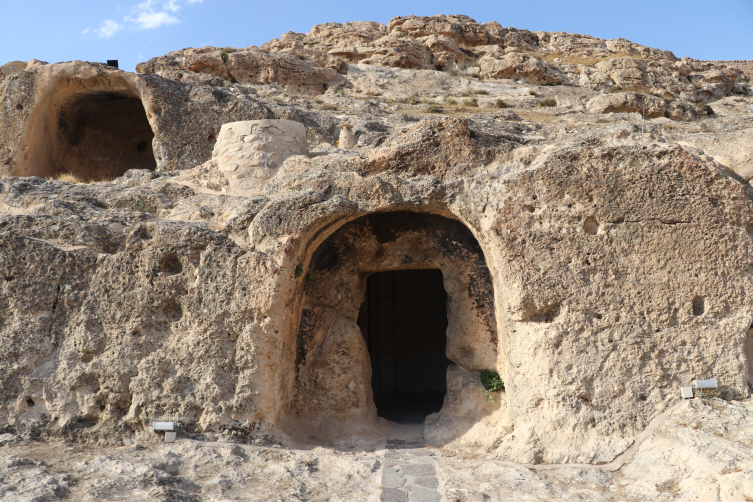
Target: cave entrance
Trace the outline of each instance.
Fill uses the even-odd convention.
[[[446,390],[446,379],[447,369],[451,362],[446,355],[448,319],[447,312],[447,294],[444,288],[442,271],[437,269],[403,270],[374,273],[368,277],[365,298],[359,310],[358,325],[368,348],[372,372],[371,384],[378,416],[397,423],[422,423],[427,415],[438,412],[442,407]]]
[[[280,372],[281,381],[290,380],[290,390],[280,416],[294,434],[304,433],[323,440],[341,437],[350,430],[378,430],[390,422],[421,423],[428,428],[426,417],[431,414],[446,425],[448,417],[487,413],[473,405],[471,411],[457,401],[470,394],[477,398],[478,377],[472,374],[487,368],[504,367],[499,358],[492,279],[480,246],[468,227],[459,221],[433,214],[397,211],[364,215],[340,226],[312,252],[310,260],[298,264],[290,271],[301,294],[300,318],[291,318],[290,345],[294,366]]]
[[[64,173],[70,173],[85,181],[98,181],[117,178],[130,169],[142,169],[155,170],[156,164],[152,148],[153,133],[141,100],[123,93],[100,91],[100,92],[73,94],[63,103],[58,113],[57,119],[50,177],[54,177]]]
[[[116,80],[108,83],[111,88],[83,90],[79,88],[104,84],[87,81],[69,82],[56,87],[54,94],[44,100],[32,113],[22,146],[23,154],[10,173],[15,176],[53,178],[71,174],[81,181],[101,181],[117,178],[130,169],[142,169],[153,170],[157,167],[152,146],[154,135],[139,94],[123,81]],[[66,181],[76,181],[70,178],[60,178]]]

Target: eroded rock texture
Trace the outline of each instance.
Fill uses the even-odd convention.
[[[753,225],[748,138],[753,127],[753,105],[740,70],[684,59],[623,40],[517,30],[460,16],[410,17],[389,22],[317,25],[309,34],[288,33],[262,47],[223,52],[214,48],[175,52],[144,64],[139,75],[81,62],[3,66],[0,117],[0,426],[5,433],[28,438],[62,438],[102,445],[155,440],[150,428],[154,420],[174,420],[191,438],[326,444],[358,438],[383,438],[393,426],[377,416],[372,394],[369,355],[357,322],[368,275],[385,271],[440,269],[447,301],[447,391],[442,409],[425,420],[424,440],[447,451],[525,463],[606,463],[627,450],[652,420],[679,402],[679,388],[698,378],[717,378],[720,397],[730,402],[748,399],[753,385],[753,313],[749,299]],[[480,370],[498,371],[506,389],[486,394],[479,385]],[[71,184],[53,179],[69,171],[93,183]],[[128,118],[114,123],[110,109]]]

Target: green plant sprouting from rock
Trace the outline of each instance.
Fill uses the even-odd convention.
[[[484,389],[483,393],[486,400],[496,404],[497,402],[496,398],[490,393],[505,390],[505,385],[499,374],[495,371],[489,370],[482,370],[480,374],[480,379]]]
[[[480,379],[482,384],[487,391],[493,392],[503,390],[505,389],[505,385],[499,374],[495,371],[487,370],[482,370],[480,374]]]

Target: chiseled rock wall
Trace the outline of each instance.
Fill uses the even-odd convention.
[[[397,211],[443,216],[468,228],[482,249],[493,288],[498,356],[493,364],[507,384],[497,407],[481,408],[481,416],[468,415],[468,392],[478,392],[478,384],[464,373],[478,370],[457,357],[451,402],[434,423],[434,440],[451,448],[485,450],[498,458],[527,462],[606,462],[627,448],[651,419],[679,400],[679,388],[698,377],[718,378],[725,399],[742,399],[749,395],[750,302],[753,213],[749,186],[710,159],[676,145],[643,142],[638,134],[611,132],[537,149],[521,146],[526,136],[474,132],[466,120],[447,118],[416,123],[367,155],[351,153],[288,157],[272,182],[239,195],[197,189],[196,176],[222,176],[213,164],[180,173],[133,172],[111,184],[75,185],[37,179],[3,179],[0,227],[0,426],[11,432],[111,443],[152,438],[150,422],[161,418],[179,421],[185,433],[244,438],[260,434],[283,436],[301,384],[296,367],[301,317],[310,287],[335,294],[348,292],[317,275],[313,255],[339,228],[364,215]],[[347,384],[323,396],[346,405],[327,420],[349,438],[375,431],[348,403],[363,403]],[[310,406],[312,430],[301,425],[294,433],[311,439],[324,416]],[[334,341],[338,359],[352,360],[358,347]],[[324,330],[325,338],[344,333]]]

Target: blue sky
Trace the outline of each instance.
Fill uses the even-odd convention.
[[[242,47],[261,44],[287,31],[306,32],[316,23],[366,20],[387,23],[392,17],[400,15],[466,14],[480,22],[495,20],[504,26],[537,30],[581,33],[608,39],[620,37],[645,45],[671,50],[679,57],[686,56],[702,59],[753,59],[753,0],[634,0],[626,3],[606,0],[470,1],[397,1],[393,0],[373,1],[351,0],[347,2],[296,1],[210,0],[78,1],[73,2],[0,0],[0,17],[4,20],[0,36],[0,64],[16,59],[27,60],[32,57],[50,62],[78,59],[92,61],[119,60],[121,69],[132,70],[138,62],[182,48],[209,45]]]

